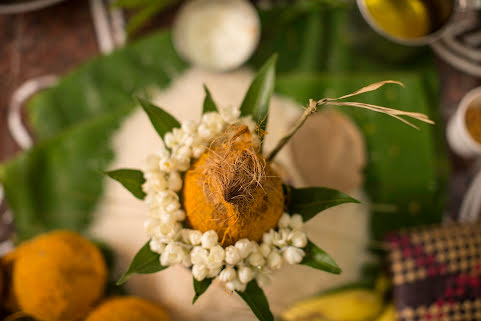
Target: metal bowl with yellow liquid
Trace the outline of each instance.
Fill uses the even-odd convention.
[[[462,0],[361,0],[357,0],[358,5],[363,16],[372,28],[382,35],[398,43],[408,45],[424,45],[429,44],[440,38],[445,31],[455,22],[457,13],[468,8],[475,6],[474,1]]]

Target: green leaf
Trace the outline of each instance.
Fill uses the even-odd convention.
[[[245,292],[236,291],[239,296],[244,300],[251,309],[256,316],[260,321],[273,321],[274,319],[269,307],[267,299],[262,289],[260,288],[255,280],[253,280],[248,283]]]
[[[331,273],[335,274],[339,274],[343,271],[341,269],[332,258],[331,256],[311,242],[312,241],[308,241],[308,243],[304,249],[305,255],[303,259],[300,264],[306,265],[316,269],[322,270]]]
[[[270,100],[275,84],[275,74],[277,57],[274,53],[258,72],[256,76],[248,89],[240,108],[241,116],[245,116],[252,115],[253,119],[259,124],[261,129],[265,130],[268,118],[269,106]]]
[[[139,11],[128,21],[127,27],[127,31],[129,35],[133,34],[136,31],[143,26],[153,17],[167,7],[171,5],[180,1],[181,0],[158,0],[152,1],[144,4],[144,7],[138,7]]]
[[[171,131],[175,128],[179,128],[181,125],[176,119],[164,110],[141,98],[137,97],[137,99],[144,110],[147,114],[154,128],[162,139],[166,133]]]
[[[372,204],[369,231],[374,239],[381,240],[387,232],[403,228],[434,224],[441,222],[446,200],[448,164],[446,150],[443,141],[442,126],[432,126],[420,124],[420,132],[405,128],[401,122],[381,114],[359,109],[332,107],[350,117],[362,133],[365,142],[367,163],[364,172],[364,188]],[[395,79],[403,82],[406,86],[402,88],[391,87],[359,97],[359,102],[402,109],[426,114],[438,124],[440,116],[438,105],[439,95],[436,77],[427,77],[435,74],[433,70],[425,68],[418,71],[360,72],[337,73],[291,74],[278,77],[275,91],[304,105],[309,98],[338,97],[356,90],[368,84],[384,79]]]
[[[181,74],[188,65],[180,59],[173,47],[170,32],[159,32],[143,38],[115,51],[108,55],[103,55],[85,63],[81,66],[61,78],[56,86],[39,92],[32,97],[27,103],[28,127],[32,129],[37,142],[53,136],[65,129],[79,123],[129,107],[133,108],[137,106],[132,98],[132,94],[141,95],[147,94],[149,88],[165,88],[173,78]],[[71,108],[74,103],[76,108]]]
[[[218,110],[216,103],[215,103],[209,90],[205,84],[204,83],[204,87],[205,95],[206,95],[204,100],[202,114],[204,114],[210,112],[217,112]]]
[[[117,7],[129,9],[134,9],[139,8],[143,6],[145,6],[151,3],[153,1],[151,0],[117,0],[112,3],[112,6]]]
[[[105,179],[103,172],[113,157],[113,153],[110,143],[110,138],[120,124],[122,120],[132,109],[128,108],[116,113],[111,113],[73,127],[59,135],[45,140],[35,145],[30,149],[1,165],[0,170],[6,198],[14,216],[17,241],[23,241],[38,235],[56,229],[68,229],[82,233],[88,228],[92,218],[92,214],[104,190],[103,183]]]
[[[135,256],[130,265],[128,269],[122,276],[116,284],[120,285],[124,283],[134,274],[149,274],[158,272],[167,268],[167,266],[162,266],[160,263],[160,254],[153,252],[150,248],[150,239],[139,251]]]
[[[211,284],[213,280],[212,278],[205,278],[205,279],[201,281],[197,281],[194,277],[193,279],[193,283],[195,294],[194,298],[193,299],[192,304],[194,304],[203,293],[208,289]]]
[[[146,195],[142,190],[142,186],[145,182],[144,176],[142,171],[138,170],[130,169],[120,169],[118,170],[105,172],[105,174],[119,182],[129,191],[136,197],[143,200]]]
[[[318,187],[299,188],[289,187],[290,194],[289,205],[289,213],[302,215],[304,221],[307,221],[312,218],[325,209],[345,203],[358,203],[360,202],[343,193],[333,189]]]

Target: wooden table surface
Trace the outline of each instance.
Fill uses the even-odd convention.
[[[0,162],[14,156],[20,149],[9,134],[7,127],[7,114],[9,101],[13,91],[25,81],[34,77],[51,74],[61,75],[71,70],[87,59],[100,53],[97,44],[88,1],[82,0],[70,0],[51,7],[33,12],[13,15],[0,15]],[[440,109],[445,122],[454,112],[459,101],[468,90],[481,85],[481,79],[460,72],[438,58],[437,63],[442,84]],[[452,170],[449,189],[449,201],[447,212],[450,217],[455,217],[460,205],[464,192],[474,174],[473,162],[469,160],[462,160],[450,153]],[[11,230],[0,224],[0,241]],[[5,209],[5,203],[0,209]]]

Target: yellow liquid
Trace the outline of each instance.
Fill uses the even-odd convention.
[[[366,0],[365,2],[368,10],[374,20],[380,29],[392,36],[407,39],[420,38],[430,33],[430,21],[428,9],[422,0]]]

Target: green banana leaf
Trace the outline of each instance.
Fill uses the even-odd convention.
[[[416,70],[431,63],[430,49],[426,47],[409,47],[398,45],[385,39],[372,30],[362,17],[354,2],[305,0],[285,7],[276,7],[260,11],[262,33],[259,47],[249,62],[256,69],[261,66],[264,61],[274,53],[279,53],[277,68],[279,73],[294,72],[314,72],[318,71],[327,72],[363,71],[398,70]]]
[[[37,143],[34,148],[5,163],[0,165],[0,180],[4,186],[7,201],[14,214],[17,240],[21,241],[50,230],[64,228],[83,232],[89,225],[95,205],[102,195],[104,178],[103,173],[114,156],[110,144],[110,138],[122,119],[136,106],[131,94],[147,95],[150,87],[163,88],[188,66],[177,56],[172,46],[169,33],[161,32],[146,38],[106,56],[99,57],[85,64],[61,79],[57,86],[36,95],[28,102],[27,111],[30,126]]]
[[[444,206],[447,174],[447,157],[442,143],[443,137],[439,132],[442,125],[438,123],[434,126],[422,123],[416,123],[421,130],[416,130],[386,115],[365,110],[348,107],[336,108],[349,115],[357,124],[365,137],[368,161],[365,171],[365,187],[373,204],[370,225],[372,236],[379,240],[386,232],[405,227],[437,223],[441,221]],[[356,97],[356,101],[428,114],[436,121],[440,119],[437,110],[438,103],[431,98],[436,94],[432,92],[433,82],[428,81],[425,73],[414,72],[358,73],[346,73],[292,74],[278,77],[276,92],[291,97],[305,105],[309,98],[320,99],[325,97],[334,98],[350,93],[371,83],[387,79],[395,79],[405,83],[406,88],[392,86]]]
[[[23,241],[44,232],[55,229],[69,229],[81,232],[87,228],[91,220],[93,210],[103,191],[103,170],[113,158],[109,137],[120,124],[122,118],[129,113],[129,108],[103,116],[71,128],[52,138],[46,140],[0,166],[0,177],[5,189],[5,195],[9,205],[14,214],[17,241]]]
[[[116,111],[122,108],[133,105],[132,94],[147,94],[150,87],[164,88],[174,78],[180,74],[187,66],[176,54],[171,43],[170,33],[161,31],[114,52],[109,55],[100,57],[86,63],[61,79],[58,85],[34,96],[27,104],[27,117],[36,139],[40,141],[53,136],[74,124]]]

